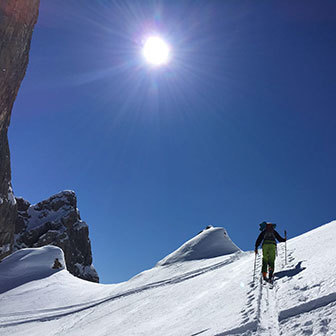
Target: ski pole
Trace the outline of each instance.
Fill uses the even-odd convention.
[[[257,253],[255,253],[254,267],[253,278],[253,284],[254,286],[255,278],[255,273],[256,267]]]
[[[285,241],[285,265],[287,265],[287,231],[286,230],[284,231],[285,237],[286,240]]]

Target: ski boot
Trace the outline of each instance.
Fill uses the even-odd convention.
[[[262,276],[263,280],[267,282],[268,280],[267,276],[267,272],[262,272]]]

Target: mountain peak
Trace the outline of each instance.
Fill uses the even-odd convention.
[[[202,231],[193,238],[186,242],[179,248],[160,261],[159,261],[157,265],[160,266],[166,265],[178,262],[194,260],[205,259],[231,254],[240,250],[232,241],[229,236],[227,232],[224,228],[220,227],[215,227],[209,226]]]

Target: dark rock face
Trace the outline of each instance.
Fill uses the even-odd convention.
[[[68,270],[74,275],[87,280],[98,282],[99,278],[92,264],[92,258],[90,241],[88,237],[88,227],[80,218],[75,194],[69,191],[58,194],[45,201],[33,205],[21,198],[15,198],[12,191],[11,179],[10,156],[7,133],[10,122],[12,108],[20,86],[25,74],[28,63],[29,53],[33,30],[37,20],[40,0],[0,0],[0,260],[15,250],[26,247],[39,247],[50,244],[61,247],[65,255]]]
[[[13,105],[22,80],[24,76],[28,62],[28,58],[33,29],[38,17],[39,0],[1,0],[0,3],[0,260],[11,252],[13,241],[16,213],[16,203],[12,192],[11,181],[10,157],[7,134],[9,124]]]
[[[25,248],[41,247],[47,245],[54,245],[60,247],[64,252],[67,268],[69,272],[78,277],[87,280],[95,282],[99,282],[99,277],[92,264],[91,244],[89,238],[88,226],[85,222],[81,220],[77,205],[76,194],[72,191],[64,191],[34,205],[33,205],[21,198],[17,198],[18,217],[16,223],[15,229],[14,250]]]

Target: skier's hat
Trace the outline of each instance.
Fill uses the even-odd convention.
[[[266,228],[267,225],[272,225],[274,229],[276,226],[276,224],[274,223],[263,221],[263,222],[259,224],[259,228],[261,232],[262,231]]]

